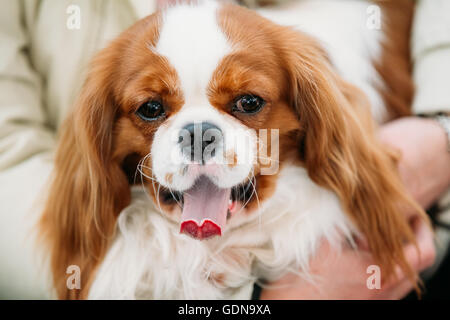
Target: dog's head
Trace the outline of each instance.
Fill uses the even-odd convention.
[[[159,210],[170,219],[179,221],[181,231],[201,240],[222,233],[227,229],[254,214],[257,200],[264,201],[275,187],[278,170],[285,160],[298,158],[299,114],[292,102],[294,86],[296,91],[298,84],[291,81],[296,80],[289,50],[292,41],[303,41],[303,45],[315,59],[324,59],[321,53],[307,37],[289,38],[294,36],[292,32],[276,25],[248,10],[233,6],[218,7],[214,2],[198,6],[178,6],[160,14],[153,15],[134,26],[97,57],[83,94],[85,100],[79,106],[89,118],[81,120],[98,121],[92,124],[92,129],[97,131],[97,138],[109,142],[107,152],[98,148],[99,157],[109,153],[108,162],[122,168],[130,182],[140,184],[142,179]],[[304,60],[304,77],[308,77],[307,63],[315,62]],[[98,130],[99,126],[107,126],[103,137]],[[102,104],[94,103],[94,99],[103,99]]]
[[[338,77],[320,46],[309,36],[275,24],[251,11],[237,6],[216,4],[210,2],[197,6],[183,5],[153,15],[132,26],[95,58],[73,115],[63,131],[56,161],[56,173],[43,221],[53,247],[53,270],[63,264],[79,264],[91,271],[107,249],[117,216],[130,200],[130,184],[143,182],[161,213],[180,224],[180,230],[197,239],[204,239],[223,233],[256,215],[258,204],[270,198],[276,186],[279,169],[289,161],[305,167],[314,182],[335,192],[351,218],[367,237],[370,246],[380,263],[393,270],[394,261],[406,266],[401,251],[402,241],[413,236],[398,210],[408,198],[403,193],[391,159],[375,140],[365,96]]]

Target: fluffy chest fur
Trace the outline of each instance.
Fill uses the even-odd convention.
[[[98,299],[220,299],[227,298],[246,299],[250,297],[254,282],[258,279],[274,280],[288,271],[297,271],[308,277],[308,261],[322,239],[326,239],[339,248],[336,238],[338,231],[350,237],[351,225],[343,213],[338,200],[333,193],[317,186],[308,177],[304,169],[289,164],[282,172],[275,194],[267,201],[262,203],[257,216],[252,220],[226,233],[221,237],[201,242],[179,233],[179,225],[170,222],[161,215],[146,194],[137,187],[132,204],[123,211],[119,218],[117,236],[99,270],[90,291],[89,298]]]

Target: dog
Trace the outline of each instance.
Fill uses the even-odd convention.
[[[396,266],[400,266],[414,283],[419,279],[403,255],[402,247],[405,241],[414,242],[414,235],[402,212],[409,206],[423,216],[423,212],[404,190],[396,168],[396,156],[376,139],[376,125],[409,114],[413,90],[410,72],[408,40],[413,8],[411,1],[317,1],[303,0],[256,12],[234,4],[211,1],[175,5],[137,22],[95,57],[73,112],[66,122],[61,134],[55,162],[55,169],[40,228],[49,255],[55,290],[59,298],[166,299],[206,299],[249,298],[255,281],[274,281],[288,272],[296,272],[302,277],[311,278],[308,262],[314,255],[321,241],[327,241],[334,247],[355,246],[355,238],[364,236],[385,280],[393,276]],[[66,285],[66,268],[70,265],[79,265],[82,275],[81,290],[69,290]],[[381,18],[381,28],[370,25],[371,18]]]

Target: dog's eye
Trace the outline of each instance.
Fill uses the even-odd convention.
[[[139,117],[146,121],[150,121],[155,120],[164,115],[164,109],[162,104],[158,101],[153,100],[145,103],[140,106],[136,113]]]
[[[239,98],[235,103],[233,107],[233,111],[235,111],[243,113],[255,113],[257,112],[264,106],[265,102],[263,99],[258,96],[252,95],[244,95]]]

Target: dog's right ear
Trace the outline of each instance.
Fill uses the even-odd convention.
[[[112,156],[113,140],[113,130],[118,110],[112,92],[113,71],[115,62],[114,51],[111,47],[102,51],[93,62],[91,71],[83,87],[73,113],[66,121],[62,128],[56,154],[54,171],[48,197],[41,222],[41,229],[50,253],[50,260],[54,283],[59,298],[82,298],[87,292],[89,279],[96,265],[104,255],[114,231],[117,214],[130,202],[130,193],[128,181],[119,164]],[[78,265],[81,271],[81,290],[68,290],[66,283],[67,277],[66,270],[69,265]]]
[[[95,268],[102,259],[108,248],[115,229],[116,219],[121,210],[130,203],[130,185],[122,167],[123,158],[119,159],[115,152],[115,126],[121,115],[119,93],[123,91],[129,79],[123,75],[123,71],[132,68],[136,59],[145,59],[150,46],[154,46],[159,34],[161,19],[159,12],[139,21],[126,30],[106,48],[99,52],[90,65],[89,73],[73,112],[66,121],[61,130],[55,160],[55,166],[48,196],[40,224],[41,233],[49,252],[54,285],[60,298],[87,298],[89,286],[93,279]],[[80,267],[81,275],[81,290],[68,290],[66,283],[67,277],[66,270],[69,265],[76,265]]]

